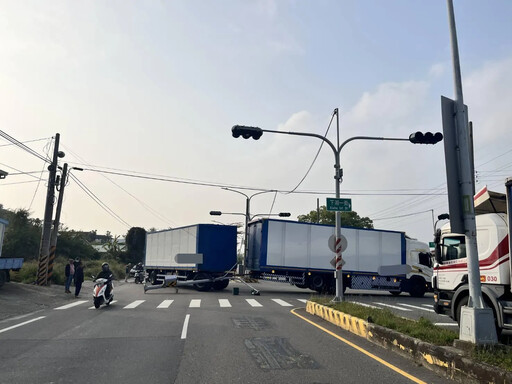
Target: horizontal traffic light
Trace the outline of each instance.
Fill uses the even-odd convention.
[[[222,215],[222,212],[220,211],[210,211],[210,215],[218,216]]]
[[[232,136],[236,138],[240,137],[241,136],[245,139],[247,139],[251,137],[256,140],[257,140],[262,136],[263,132],[262,128],[245,126],[236,125],[232,127]]]
[[[435,144],[439,142],[443,139],[443,134],[439,132],[435,133],[427,132],[423,133],[424,132],[417,132],[413,133],[409,136],[409,140],[411,143],[418,144]]]

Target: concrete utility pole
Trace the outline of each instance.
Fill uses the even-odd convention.
[[[468,306],[462,307],[460,323],[460,339],[478,344],[489,343],[497,343],[497,338],[492,310],[486,307],[483,300],[481,289],[479,265],[476,232],[476,224],[474,210],[474,181],[472,173],[471,154],[471,148],[468,125],[468,118],[463,99],[461,75],[455,20],[452,0],[447,0],[453,63],[455,95],[455,115],[459,153],[459,188],[462,199],[462,215],[465,238],[468,270],[469,296]]]
[[[53,267],[55,256],[59,225],[60,225],[60,218],[62,206],[64,191],[67,180],[67,173],[68,165],[66,162],[63,166],[60,182],[59,195],[56,210],[52,233],[51,232],[50,245],[49,257],[48,266],[48,275],[47,279],[50,281],[52,277],[53,271]]]
[[[53,211],[53,205],[55,194],[55,182],[58,158],[64,156],[64,154],[59,152],[59,147],[60,135],[58,132],[55,137],[53,158],[52,163],[48,166],[49,174],[46,203],[45,210],[40,248],[39,264],[36,282],[39,285],[46,285],[47,283],[48,268],[49,256],[50,240]]]

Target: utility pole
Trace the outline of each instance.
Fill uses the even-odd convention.
[[[57,167],[58,157],[62,157],[65,155],[61,152],[59,153],[60,134],[58,132],[55,137],[53,158],[52,163],[48,166],[49,174],[47,193],[45,210],[40,247],[38,272],[36,281],[37,285],[46,285],[47,283],[49,252],[53,210],[53,205],[55,194],[55,183]]]
[[[467,110],[464,105],[460,65],[453,4],[453,0],[447,0],[449,22],[454,76],[455,100],[455,123],[459,154],[459,165],[458,169],[459,185],[458,192],[462,199],[462,224],[465,236],[468,272],[469,298],[468,306],[462,307],[460,323],[460,339],[478,344],[489,343],[497,343],[497,338],[492,310],[486,307],[482,296],[477,243],[476,224],[474,209],[474,185],[471,146],[468,123]]]
[[[68,165],[66,162],[63,166],[62,171],[60,182],[59,195],[56,210],[52,233],[51,232],[50,245],[49,257],[48,266],[48,281],[51,281],[52,276],[53,272],[53,267],[55,256],[59,225],[60,225],[60,218],[62,206],[64,191],[67,180],[67,173]]]

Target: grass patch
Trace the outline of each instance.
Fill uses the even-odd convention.
[[[436,326],[428,320],[422,317],[417,321],[402,318],[385,309],[370,308],[353,303],[345,302],[333,304],[326,298],[312,298],[311,301],[327,306],[339,311],[361,319],[369,321],[373,323],[432,344],[445,346],[452,345],[454,340],[459,338],[458,333]]]
[[[474,359],[487,364],[499,367],[508,371],[512,371],[512,348],[508,346],[500,345],[496,347],[491,346],[487,347],[477,347],[473,350],[472,355]]]

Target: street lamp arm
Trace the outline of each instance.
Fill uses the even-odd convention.
[[[286,132],[284,131],[267,130],[263,129],[262,131],[265,132],[294,135],[303,136],[315,137],[322,140],[329,145],[335,154],[337,153],[335,145],[329,140],[325,137],[321,135],[312,133],[295,132],[291,131]]]
[[[342,148],[347,144],[352,141],[357,140],[376,140],[397,141],[409,141],[409,139],[407,138],[390,138],[382,137],[362,136],[355,136],[346,140],[341,144],[339,148],[339,152],[341,152]]]
[[[249,196],[244,193],[241,192],[237,190],[236,190],[226,187],[221,188],[224,190],[235,192],[240,194],[246,197],[247,198],[249,198]]]

